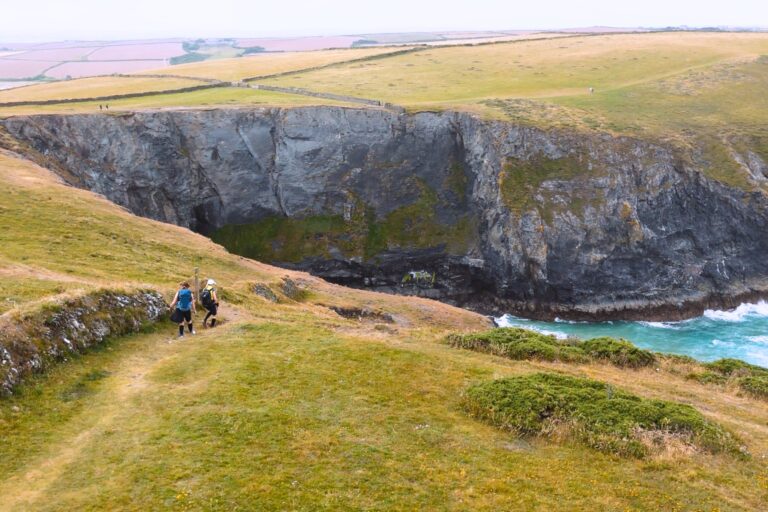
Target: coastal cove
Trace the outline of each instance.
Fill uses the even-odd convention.
[[[736,358],[768,368],[768,302],[760,301],[756,303],[746,303],[733,310],[706,310],[702,316],[683,321],[670,322],[620,321],[592,322],[576,322],[557,319],[553,322],[538,321],[507,315],[494,319],[499,327],[522,327],[563,338],[569,336],[584,338],[607,336],[626,339],[640,347],[659,352],[686,355],[702,361],[711,361],[723,358]]]

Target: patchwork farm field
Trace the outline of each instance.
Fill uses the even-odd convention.
[[[226,59],[178,65],[161,70],[175,75],[195,77],[211,78],[230,81],[289,72],[371,57],[384,55],[402,50],[402,48],[366,48],[362,49],[348,49],[285,53],[270,53],[260,54],[234,59]],[[150,70],[146,74],[161,72],[160,70]]]
[[[113,95],[176,89],[193,86],[200,85],[200,81],[182,78],[160,78],[136,76],[132,77],[98,77],[75,80],[34,85],[2,91],[0,91],[0,102],[36,101],[74,99]]]

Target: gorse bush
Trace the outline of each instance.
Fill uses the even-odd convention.
[[[739,380],[739,387],[747,393],[756,397],[764,399],[768,399],[768,377],[764,376],[747,376]]]
[[[538,373],[529,375],[496,380],[472,386],[467,392],[464,401],[467,411],[473,416],[500,428],[520,434],[575,440],[603,452],[632,457],[643,457],[656,453],[681,449],[686,452],[701,450],[713,453],[723,452],[742,454],[738,439],[718,425],[706,419],[691,406],[659,400],[644,399],[598,381],[550,373]]]
[[[739,389],[756,398],[768,399],[768,369],[747,363],[741,360],[727,358],[704,364],[705,371],[688,374],[689,378],[705,384],[727,385],[729,383],[735,384]]]
[[[768,369],[753,365],[737,359],[722,359],[703,365],[708,369],[726,376],[736,376],[741,375],[758,376],[762,375],[763,376],[768,377]]]
[[[636,347],[627,341],[604,337],[583,341],[571,339],[560,340],[555,337],[519,328],[499,328],[484,332],[460,335],[454,334],[448,336],[447,341],[453,346],[502,356],[517,360],[534,359],[549,361],[578,362],[587,362],[595,360],[606,361],[621,367],[639,368],[653,364],[655,360],[653,353]]]
[[[656,359],[654,355],[649,351],[641,349],[626,340],[618,340],[607,337],[601,337],[583,341],[577,346],[593,358],[608,361],[618,366],[636,368],[648,366],[654,363]]]

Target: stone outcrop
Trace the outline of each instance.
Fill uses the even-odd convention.
[[[700,313],[704,307],[724,307],[768,292],[768,200],[757,182],[750,192],[715,181],[696,159],[665,145],[607,135],[552,131],[480,119],[459,112],[404,114],[385,110],[313,107],[290,109],[222,109],[144,112],[118,115],[47,115],[11,118],[1,122],[10,133],[75,176],[78,184],[101,194],[137,214],[181,225],[212,236],[235,252],[311,272],[341,284],[426,296],[488,312],[514,312],[531,317],[589,319],[626,318],[681,318]],[[756,154],[749,154],[750,167],[765,165]]]
[[[29,374],[42,372],[52,364],[99,344],[109,337],[137,332],[146,324],[160,319],[169,309],[160,293],[149,290],[126,292],[101,290],[54,304],[47,304],[40,309],[12,318],[8,317],[0,319],[0,395],[8,394]]]

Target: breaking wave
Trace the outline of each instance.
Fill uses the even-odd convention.
[[[504,327],[520,327],[555,336],[561,339],[571,336],[587,339],[602,336],[609,336],[626,339],[641,347],[656,351],[687,355],[703,361],[710,361],[722,358],[738,358],[757,365],[768,366],[768,302],[762,301],[755,303],[746,303],[729,311],[708,310],[700,317],[683,321],[667,322],[642,321],[638,322],[577,322],[558,319],[552,323],[519,318],[508,314],[497,319],[497,325]]]

